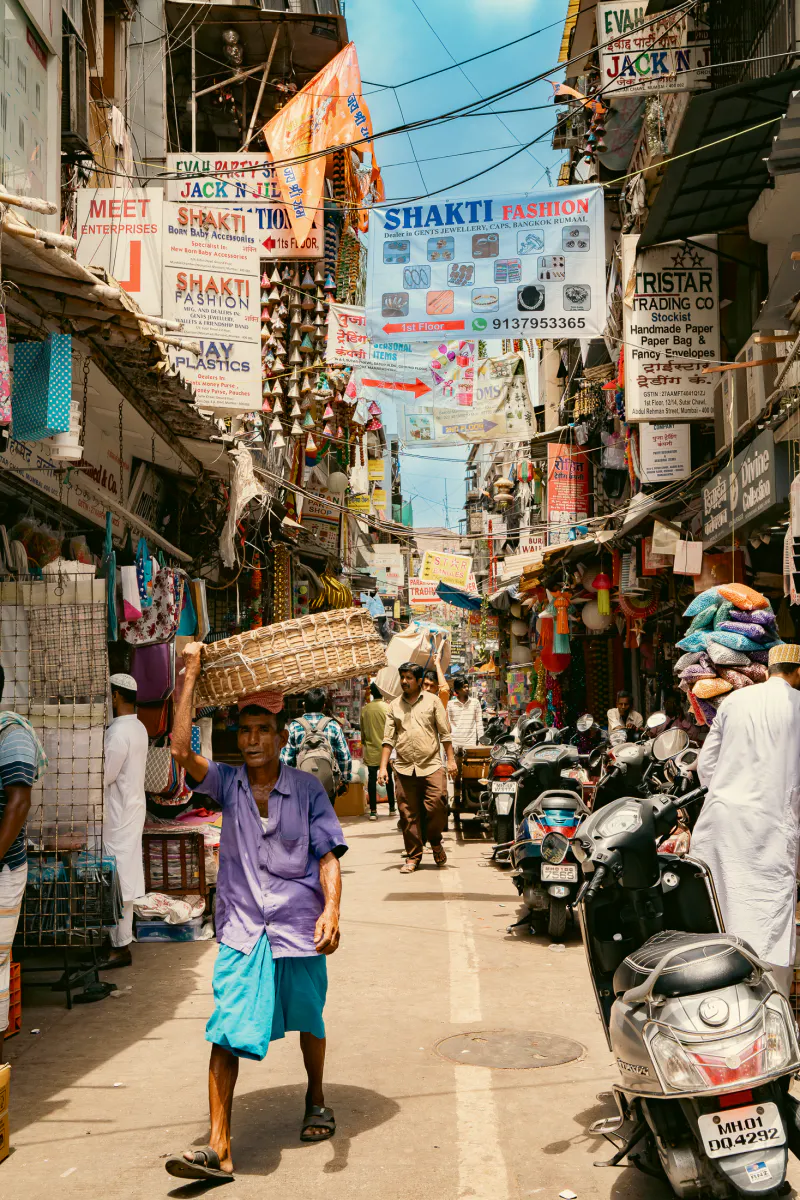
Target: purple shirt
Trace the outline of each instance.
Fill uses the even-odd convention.
[[[201,790],[222,806],[223,814],[217,887],[216,918],[217,941],[248,954],[266,930],[274,958],[316,955],[313,930],[325,905],[319,878],[319,860],[332,850],[340,858],[347,850],[343,832],[325,790],[312,774],[282,765],[277,782],[270,794],[266,832],[253,796],[245,765],[237,768],[211,761]]]

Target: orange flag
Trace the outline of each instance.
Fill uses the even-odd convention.
[[[361,81],[355,45],[351,42],[334,58],[266,124],[263,131],[275,163],[290,162],[276,168],[281,195],[288,209],[292,228],[299,243],[307,239],[317,210],[322,206],[325,157],[322,151],[332,152],[346,144],[372,137],[371,117],[361,95]]]

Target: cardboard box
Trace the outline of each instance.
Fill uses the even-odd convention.
[[[335,803],[335,810],[338,817],[362,816],[365,810],[365,792],[363,784],[359,782],[352,782],[342,795],[337,797]]]
[[[9,1063],[0,1067],[0,1163],[7,1158],[10,1152],[10,1145],[9,1116],[8,1112],[10,1093],[10,1080],[11,1068]]]

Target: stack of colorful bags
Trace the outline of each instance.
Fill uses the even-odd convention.
[[[687,695],[697,722],[711,726],[719,704],[726,694],[736,689],[765,681],[768,676],[767,665],[769,648],[781,642],[775,615],[766,597],[744,584],[732,583],[708,589],[693,599],[683,616],[692,620],[686,635],[676,645],[684,652],[673,667],[680,680],[679,686]]]

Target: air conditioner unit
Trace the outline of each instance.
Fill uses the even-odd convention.
[[[742,391],[746,399],[748,418],[752,420],[759,416],[764,409],[767,400],[774,389],[781,363],[767,363],[766,365],[749,367],[725,374],[744,376]],[[782,358],[786,356],[786,346],[782,343],[771,343],[757,344],[753,334],[736,357],[737,362],[758,362],[765,359]]]
[[[88,64],[86,48],[75,33],[67,33],[62,38],[62,84],[61,129],[62,146],[69,151],[89,151]]]

